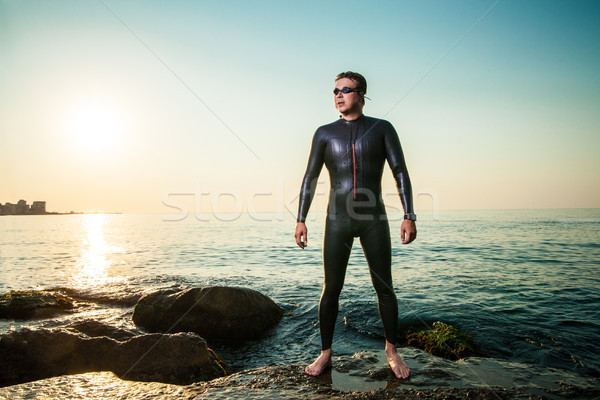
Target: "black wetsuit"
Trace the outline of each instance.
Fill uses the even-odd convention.
[[[391,271],[391,245],[389,227],[381,192],[381,179],[386,158],[392,170],[405,213],[413,213],[411,185],[397,133],[388,121],[362,116],[352,121],[340,119],[330,124],[318,128],[313,138],[307,169],[302,183],[299,201],[298,222],[304,222],[313,198],[319,174],[324,163],[328,169],[331,183],[323,249],[324,271],[325,276],[323,290],[319,306],[319,318],[323,351],[331,347],[338,310],[338,299],[342,289],[347,265],[354,237],[359,237],[368,263],[372,281],[378,296],[378,305],[386,339],[395,344],[397,320],[397,300],[393,289]]]

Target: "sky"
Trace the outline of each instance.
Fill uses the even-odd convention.
[[[477,209],[600,208],[600,3],[596,1],[336,1],[234,1],[0,0],[0,203],[45,200],[49,211],[152,213],[297,211],[297,197],[315,128],[340,118],[333,105],[334,77],[347,69],[362,73],[368,81],[366,115],[390,120],[399,134],[413,185],[417,210]],[[390,171],[384,172],[384,198],[391,209],[401,208]],[[329,177],[323,168],[313,211],[325,211]]]

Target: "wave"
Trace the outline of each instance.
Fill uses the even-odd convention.
[[[56,288],[47,289],[47,291],[56,292],[63,294],[75,300],[83,302],[88,302],[106,305],[129,307],[133,307],[144,293],[143,291],[135,292],[136,291],[131,292],[127,291],[123,292],[107,291],[102,291],[94,292],[89,289],[81,289],[66,287],[54,287]]]

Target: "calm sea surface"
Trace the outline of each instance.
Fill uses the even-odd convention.
[[[160,215],[104,215],[10,216],[0,217],[0,294],[11,290],[61,287],[70,288],[90,298],[113,299],[112,304],[85,308],[78,313],[41,321],[0,321],[0,332],[21,327],[53,327],[81,319],[95,319],[131,329],[131,306],[119,306],[119,301],[132,295],[164,288],[183,288],[210,285],[247,286],[267,294],[286,310],[287,314],[278,327],[263,340],[247,344],[241,349],[217,351],[228,360],[228,351],[235,352],[234,369],[305,362],[317,354],[320,346],[317,324],[317,307],[322,281],[321,251],[323,215],[313,216],[309,221],[309,248],[298,249],[293,240],[294,217],[286,214],[259,214],[259,221],[245,214],[232,221],[224,221],[208,215],[205,222],[191,216],[181,221],[168,221]],[[485,353],[499,359],[551,367],[590,377],[600,377],[600,209],[554,210],[442,211],[438,218],[421,212],[417,242],[406,246],[400,244],[400,221],[391,221],[394,283],[399,303],[400,330],[409,325],[428,325],[438,320],[450,323],[472,334]],[[360,246],[356,239],[347,274],[334,345],[336,352],[350,354],[363,349],[381,349],[383,342],[375,295]]]

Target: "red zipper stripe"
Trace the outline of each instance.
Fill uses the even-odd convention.
[[[353,164],[353,198],[356,199],[356,169],[355,150],[355,145],[353,142],[352,146]]]

